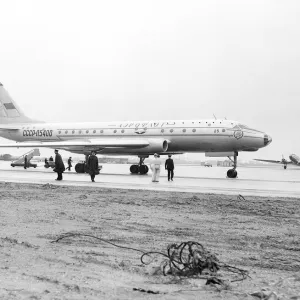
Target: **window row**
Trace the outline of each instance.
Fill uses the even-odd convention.
[[[85,130],[81,131],[83,130],[78,130],[78,134],[87,133],[85,134],[94,133],[95,135],[96,131],[96,130],[91,131],[89,130],[83,131]],[[67,134],[69,133],[68,129],[67,131],[66,129],[63,133],[63,131],[59,130],[58,133],[59,134],[63,134],[61,133]],[[161,128],[161,133],[163,133],[167,131],[168,130],[162,129]],[[174,129],[170,129],[169,132],[172,133],[174,132]],[[71,130],[70,133],[75,134],[75,130]],[[187,132],[187,129],[182,129],[182,132]],[[196,129],[192,129],[192,132],[196,132]],[[104,133],[104,130],[100,130],[100,133]],[[122,129],[121,132],[122,133],[123,133],[126,131]],[[115,133],[117,133],[117,130],[112,131]],[[222,129],[222,132],[225,132],[225,129]]]

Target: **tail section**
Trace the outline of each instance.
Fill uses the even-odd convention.
[[[4,88],[1,82],[0,84],[0,124],[22,123],[32,123],[37,122],[25,116],[21,109],[18,106],[13,100]]]

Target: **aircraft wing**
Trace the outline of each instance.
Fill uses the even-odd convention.
[[[291,161],[287,161],[283,163],[282,160],[270,160],[258,159],[254,159],[252,160],[267,162],[271,163],[284,164],[292,164],[292,163]]]
[[[16,126],[13,126],[9,124],[5,125],[7,124],[1,124],[0,127],[0,131],[15,131],[20,130],[20,127]]]
[[[43,142],[21,142],[6,144],[0,144],[0,148],[33,148],[40,147],[55,148],[78,147],[85,147],[90,148],[88,147],[111,148],[141,148],[149,146],[150,142],[146,140],[134,139],[94,139],[88,140],[75,140],[65,141]]]

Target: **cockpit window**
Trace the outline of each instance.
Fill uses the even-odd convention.
[[[242,124],[238,124],[238,126],[242,129],[251,129],[247,126]]]
[[[238,124],[235,126],[237,126],[242,130],[247,130],[245,131],[249,130],[248,131],[260,132],[261,134],[261,131],[254,129],[242,124]]]

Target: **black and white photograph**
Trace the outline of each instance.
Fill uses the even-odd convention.
[[[300,2],[295,0],[150,0],[59,0],[1,0],[0,5],[0,220],[2,228],[0,238],[0,299],[56,299],[111,299],[300,300],[300,143],[298,132],[300,101]]]

